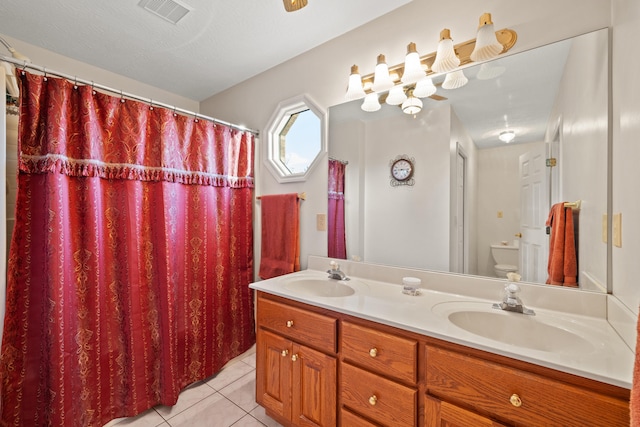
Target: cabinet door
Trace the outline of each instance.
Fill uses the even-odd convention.
[[[257,338],[256,359],[256,401],[267,410],[285,419],[291,419],[291,388],[292,384],[291,367],[292,342],[280,336],[264,330],[259,330]]]
[[[426,427],[466,427],[470,426],[479,427],[500,427],[504,425],[491,420],[475,413],[429,396],[426,396],[425,405],[425,423]]]
[[[313,426],[334,427],[336,423],[336,416],[337,408],[336,397],[337,365],[336,358],[324,354],[304,346],[294,343],[292,358],[292,378],[293,382],[292,393],[292,422],[299,426]]]

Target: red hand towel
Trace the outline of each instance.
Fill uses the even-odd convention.
[[[577,287],[577,262],[573,221],[573,213],[571,208],[564,208],[564,202],[552,206],[546,225],[551,228],[548,267],[548,278],[546,283],[554,285]]]
[[[289,194],[261,196],[261,222],[262,226],[261,239],[261,259],[259,275],[263,280],[300,270],[299,213],[299,204],[297,192]]]

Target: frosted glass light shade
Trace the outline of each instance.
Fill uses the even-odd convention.
[[[425,78],[418,81],[414,90],[413,95],[419,98],[423,98],[428,97],[434,94],[437,90],[431,78]]]
[[[362,110],[368,112],[374,112],[380,110],[381,106],[378,100],[378,95],[374,92],[375,93],[370,93],[365,96],[364,101],[361,107]]]
[[[458,70],[450,73],[446,75],[445,79],[442,85],[442,89],[456,89],[462,87],[468,83],[468,78],[464,74],[462,70]]]
[[[409,96],[406,101],[402,105],[402,109],[404,113],[409,114],[416,114],[420,112],[423,106],[423,104],[421,100],[413,96]]]
[[[460,65],[460,59],[456,56],[452,39],[450,38],[450,29],[443,29],[440,34],[440,41],[437,48],[435,60],[431,67],[432,71],[439,73],[451,71]]]
[[[503,46],[498,41],[494,30],[494,26],[489,13],[485,13],[480,17],[480,21],[474,49],[470,56],[470,59],[475,62],[488,60],[497,56],[502,52]]]
[[[376,92],[382,92],[386,91],[390,89],[394,86],[394,82],[389,75],[389,71],[387,65],[385,61],[385,56],[381,54],[377,59],[377,64],[375,68],[374,75],[374,79],[372,87],[372,90]]]
[[[476,76],[477,80],[488,80],[496,78],[503,74],[506,70],[506,67],[491,64],[491,62],[486,62],[481,64],[478,72]]]
[[[361,76],[359,73],[357,65],[353,65],[351,68],[351,73],[349,77],[348,87],[345,96],[346,100],[354,100],[359,99],[365,96]]]
[[[407,48],[407,54],[405,58],[404,68],[403,73],[401,79],[402,83],[407,84],[416,82],[426,76],[426,73],[421,64],[419,55],[416,49],[416,43],[410,43]]]
[[[407,97],[402,86],[394,86],[389,92],[385,102],[390,105],[399,105],[403,103],[407,98]]]
[[[504,142],[506,143],[510,143],[515,137],[515,132],[511,130],[506,130],[508,131],[502,131],[499,135],[499,139]]]

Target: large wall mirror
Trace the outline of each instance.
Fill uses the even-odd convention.
[[[463,69],[469,82],[462,88],[447,90],[441,87],[444,76],[433,78],[438,90],[435,97],[423,99],[423,110],[414,115],[404,114],[398,106],[385,105],[377,112],[365,112],[360,109],[362,99],[329,108],[329,157],[349,162],[345,172],[345,219],[347,258],[376,263],[501,278],[501,265],[515,265],[525,282],[546,283],[549,241],[545,225],[552,205],[562,202],[581,202],[573,214],[579,289],[607,292],[607,244],[603,238],[603,216],[607,213],[608,103],[608,28]],[[413,185],[392,185],[389,163],[402,154],[414,160]],[[506,143],[499,138],[504,131],[514,131],[515,137]]]

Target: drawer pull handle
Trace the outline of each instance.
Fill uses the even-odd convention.
[[[510,398],[510,403],[515,407],[519,407],[522,405],[522,401],[520,397],[516,394],[513,394]]]
[[[378,399],[376,395],[372,395],[369,399],[369,401],[370,405],[375,406],[377,402],[377,398]]]
[[[281,353],[282,357],[286,357],[288,355],[288,351],[287,349],[283,349]]]
[[[294,362],[298,360],[298,356],[297,354],[293,354],[291,357],[291,360]]]
[[[286,322],[286,326],[289,328],[293,327],[294,322],[292,321],[294,320],[289,320]]]
[[[369,351],[369,355],[373,358],[375,358],[377,356],[377,352],[378,352],[377,348],[371,348]]]

